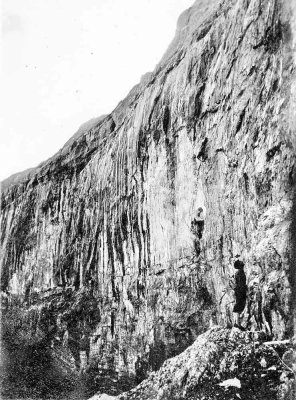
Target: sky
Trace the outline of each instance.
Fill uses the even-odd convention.
[[[152,71],[161,58],[174,36],[178,16],[187,8],[194,4],[192,0],[5,0],[1,0],[1,68],[2,106],[0,148],[0,181],[12,174],[37,165],[57,152],[85,121],[111,112],[146,72]]]

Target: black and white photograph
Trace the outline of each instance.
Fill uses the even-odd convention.
[[[0,400],[295,400],[296,393],[296,0],[1,0],[1,80],[2,110],[0,144],[0,261],[1,279],[0,364]]]

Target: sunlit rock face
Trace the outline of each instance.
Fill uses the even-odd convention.
[[[289,117],[295,95],[295,70],[292,49],[291,14],[287,4],[274,0],[198,1],[179,18],[175,39],[154,72],[147,74],[110,115],[95,120],[65,145],[61,151],[35,169],[3,185],[1,223],[2,254],[2,287],[11,301],[23,302],[29,309],[49,308],[54,316],[53,325],[57,332],[67,329],[74,336],[86,328],[91,342],[90,356],[103,368],[112,368],[120,373],[135,373],[135,362],[140,358],[147,362],[147,369],[157,369],[165,359],[182,351],[213,323],[230,325],[234,294],[229,288],[230,276],[234,274],[232,257],[240,253],[245,263],[249,294],[243,322],[252,330],[264,329],[280,340],[291,333],[291,286],[290,277],[292,240],[290,234],[291,214],[295,181],[293,139],[295,128]],[[191,226],[199,207],[203,207],[205,224],[197,252]]]

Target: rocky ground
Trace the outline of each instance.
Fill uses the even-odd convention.
[[[159,371],[153,373],[137,387],[126,393],[115,398],[119,400],[217,400],[243,399],[247,400],[294,399],[296,394],[295,387],[296,360],[291,341],[268,341],[266,336],[261,332],[243,332],[236,328],[226,329],[215,327],[198,337],[196,341],[180,355],[166,361]]]

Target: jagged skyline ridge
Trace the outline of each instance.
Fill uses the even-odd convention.
[[[191,0],[169,1],[144,0],[140,2],[129,0],[124,3],[118,0],[100,1],[87,0],[42,2],[34,0],[22,1],[17,0],[7,1],[2,1],[3,87],[4,94],[1,145],[0,181],[15,173],[35,166],[51,156],[76,132],[80,125],[92,118],[111,112],[117,104],[140,79],[141,75],[154,68],[174,36],[177,18],[182,11],[191,5]]]

